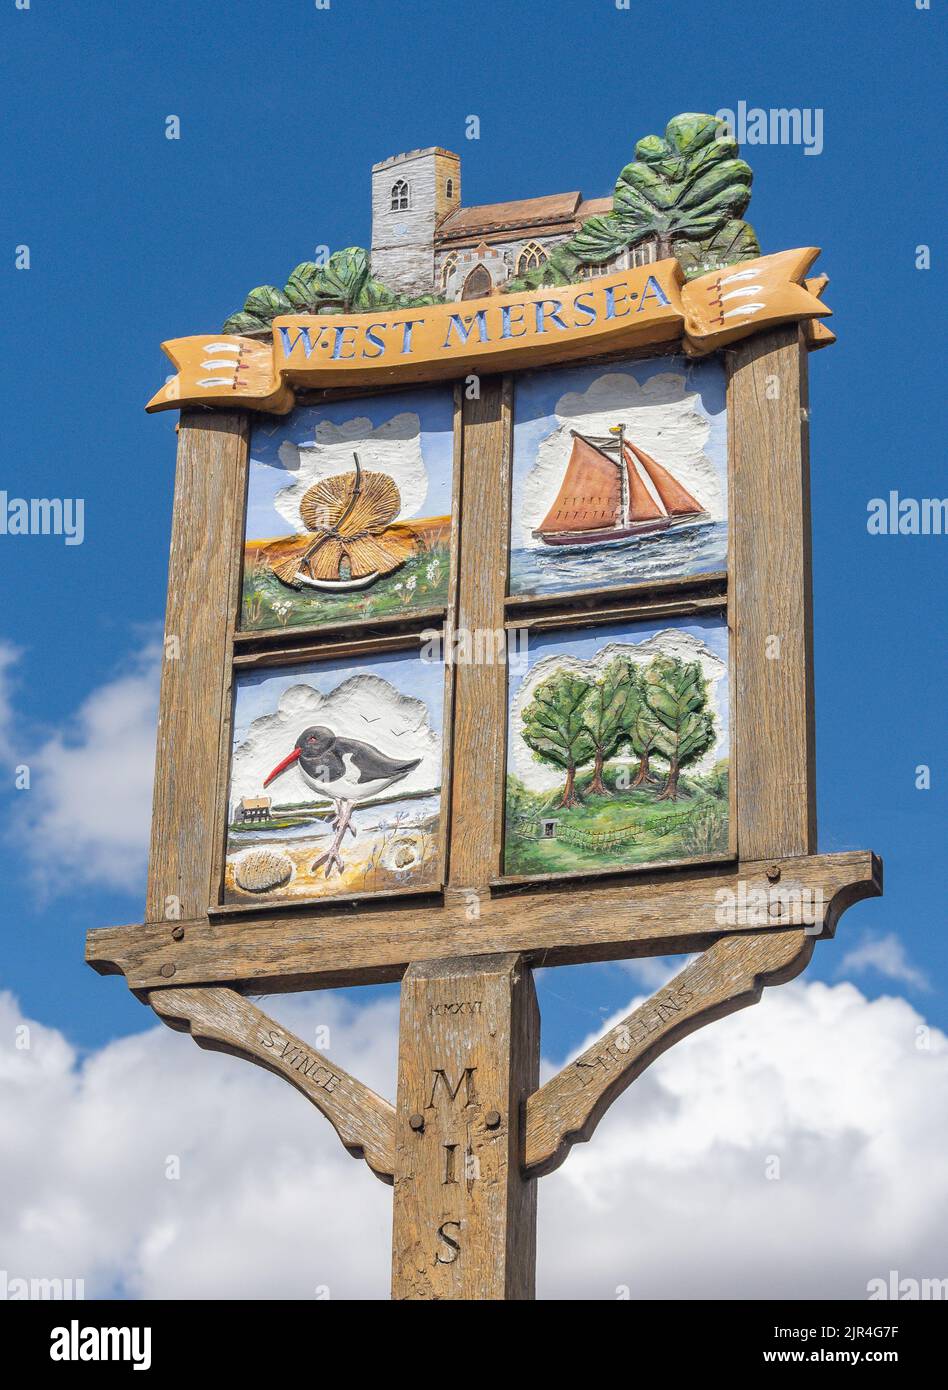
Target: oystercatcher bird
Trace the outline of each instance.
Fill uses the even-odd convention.
[[[336,814],[332,824],[336,833],[329,850],[312,864],[311,873],[325,864],[325,877],[329,878],[334,867],[342,874],[344,866],[339,852],[347,828],[354,837],[357,831],[350,824],[353,808],[357,803],[370,800],[410,774],[421,762],[420,758],[404,761],[394,760],[367,743],[337,735],[326,726],[309,726],[300,734],[291,752],[277,764],[264,781],[264,788],[294,763],[298,763],[302,777],[313,790],[335,802]]]

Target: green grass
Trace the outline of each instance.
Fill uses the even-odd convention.
[[[372,619],[444,604],[447,600],[451,557],[447,546],[436,544],[423,553],[409,557],[396,571],[377,580],[367,589],[342,593],[290,588],[278,580],[264,561],[249,562],[245,568],[242,601],[242,629],[251,631]]]
[[[505,872],[509,874],[576,872],[594,869],[632,867],[640,864],[723,853],[727,848],[727,783],[718,767],[714,777],[680,777],[678,801],[658,801],[664,778],[637,790],[617,787],[618,768],[606,768],[603,778],[612,795],[589,795],[588,788],[593,776],[587,771],[577,777],[576,785],[584,799],[579,805],[567,809],[559,806],[562,788],[541,796],[527,791],[515,776],[508,779]],[[641,825],[637,839],[610,846],[582,846],[562,837],[572,829],[593,834],[609,833],[627,827],[631,821]],[[533,818],[554,817],[558,820],[556,839],[526,839],[515,833],[512,825],[519,814]],[[659,824],[669,816],[683,814],[683,820],[666,834],[659,834]]]

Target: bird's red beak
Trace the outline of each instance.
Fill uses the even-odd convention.
[[[299,759],[301,750],[295,747],[283,760],[279,762],[266,778],[263,785],[265,788],[292,763]]]

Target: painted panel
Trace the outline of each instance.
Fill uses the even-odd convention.
[[[533,372],[517,378],[514,405],[510,591],[512,595],[548,594],[691,576],[725,569],[727,552],[727,451],[724,371],[717,358],[696,364],[680,358],[663,358],[634,363]]]
[[[726,855],[728,848],[729,797],[728,792],[729,724],[727,629],[723,617],[579,628],[534,637],[510,659],[508,740],[504,872],[511,875],[599,871]]]
[[[453,391],[448,387],[298,408],[285,418],[266,417],[255,425],[251,435],[241,620],[244,631],[369,620],[445,604],[449,585],[453,460]]]
[[[225,902],[421,889],[439,884],[439,833],[444,683],[444,664],[414,655],[389,654],[344,663],[328,662],[238,674],[235,687],[233,746],[229,788]]]

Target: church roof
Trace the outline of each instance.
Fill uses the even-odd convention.
[[[439,225],[435,237],[436,245],[440,248],[514,239],[519,235],[542,234],[571,234],[586,217],[611,210],[612,198],[584,200],[579,190],[527,199],[455,209]]]

